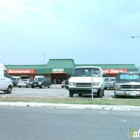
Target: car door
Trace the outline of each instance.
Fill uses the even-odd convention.
[[[6,89],[7,87],[7,78],[5,77],[7,73],[5,72],[7,71],[2,69],[0,72],[1,73],[0,76],[0,89]]]

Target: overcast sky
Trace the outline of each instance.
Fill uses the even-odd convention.
[[[140,66],[140,37],[135,38],[131,38],[132,35],[140,36],[140,0],[0,0],[0,61],[6,65],[9,64],[26,64],[40,64],[47,63],[49,59],[58,58],[73,58],[76,64],[135,64],[136,66]]]

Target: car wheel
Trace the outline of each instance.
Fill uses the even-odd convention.
[[[21,88],[21,86],[17,86],[20,88]]]
[[[69,97],[73,97],[74,93],[73,94],[70,90],[69,92]]]
[[[9,94],[12,92],[12,87],[10,86],[8,86],[7,90],[4,91],[4,93]]]
[[[44,84],[43,83],[40,87],[40,88],[44,88]]]
[[[48,88],[50,88],[50,84],[49,83]]]
[[[30,86],[33,88],[34,88],[34,86]]]

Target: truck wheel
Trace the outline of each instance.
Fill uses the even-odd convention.
[[[70,91],[69,92],[69,97],[73,97],[74,94]]]
[[[33,88],[34,88],[34,86],[30,86]]]
[[[100,89],[97,94],[97,97],[102,98],[103,94],[103,90],[101,89]]]
[[[4,93],[9,94],[12,92],[12,86],[8,86],[7,90],[4,91]]]
[[[82,95],[83,94],[79,94],[80,98]]]

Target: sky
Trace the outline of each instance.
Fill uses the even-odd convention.
[[[140,64],[140,0],[0,0],[0,62],[6,65],[24,65],[45,64],[51,59],[60,59],[62,58],[67,59],[67,58],[74,59],[75,64],[135,64],[138,68]],[[132,35],[138,36],[135,38],[131,38]]]

